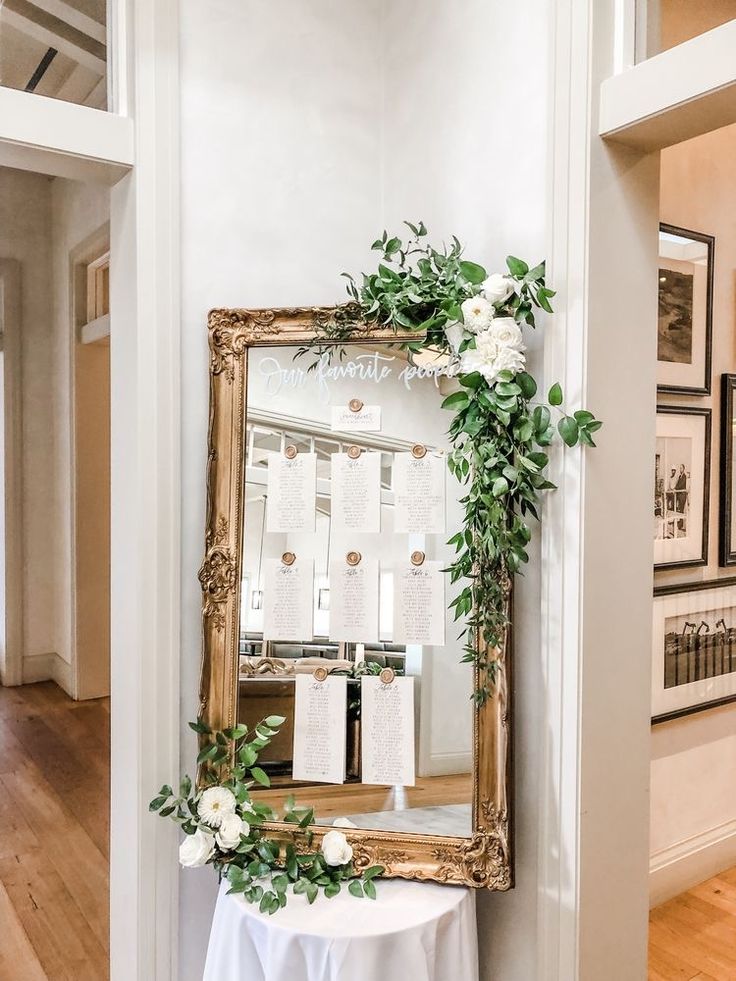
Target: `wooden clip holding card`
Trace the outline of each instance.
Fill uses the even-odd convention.
[[[362,451],[361,447],[356,445],[352,445],[347,448],[346,452],[348,457],[352,460],[356,460],[360,458]]]
[[[293,444],[289,444],[284,447],[284,455],[286,459],[291,460],[295,459],[298,454],[298,448]]]
[[[323,682],[328,678],[329,672],[327,668],[323,666],[319,666],[314,669],[313,674],[313,679],[319,682]]]
[[[361,562],[362,556],[360,552],[356,551],[349,551],[346,556],[346,561],[348,565],[352,566],[356,566]]]
[[[427,448],[424,444],[418,443],[412,446],[411,452],[412,456],[416,459],[422,459],[427,453]]]
[[[379,678],[382,684],[387,685],[391,684],[394,680],[396,676],[394,669],[390,667],[384,667],[379,674]]]
[[[288,551],[283,553],[281,557],[281,561],[284,565],[289,566],[293,565],[296,559],[295,553]]]
[[[411,553],[410,560],[413,566],[421,566],[424,562],[426,557],[424,552],[420,550],[416,550]]]
[[[356,413],[360,412],[364,408],[364,403],[359,398],[354,398],[349,401],[348,406],[351,412]]]

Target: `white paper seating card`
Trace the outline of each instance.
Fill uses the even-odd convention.
[[[357,553],[349,553],[349,557],[358,555],[358,561],[353,564],[346,557],[331,561],[329,578],[331,592],[329,637],[330,641],[362,643],[377,642],[379,633],[379,564],[377,560],[361,558]]]
[[[446,463],[444,457],[429,453],[419,456],[412,452],[395,454],[393,467],[394,511],[394,531],[398,533],[416,533],[420,534],[445,533],[445,505]]]
[[[295,704],[292,776],[294,780],[301,780],[339,784],[345,781],[346,765],[347,677],[329,675],[322,681],[309,674],[297,674],[295,680]]]
[[[380,533],[381,513],[381,454],[376,452],[362,452],[357,446],[344,453],[331,454],[332,528],[333,533],[351,532]]]
[[[351,404],[331,406],[331,431],[336,432],[381,432],[381,405],[364,405],[357,400],[351,400]]]
[[[413,786],[415,782],[414,701],[414,677],[395,677],[388,685],[378,676],[361,678],[362,764],[362,783],[367,784],[396,785]]]
[[[310,641],[313,636],[313,587],[314,559],[293,557],[293,553],[285,553],[291,558],[291,562],[270,558],[264,560],[263,615],[263,640]]]
[[[316,453],[297,453],[289,454],[273,452],[268,455],[267,500],[267,532],[314,532],[316,516]]]
[[[393,640],[395,644],[407,645],[412,644],[440,646],[445,645],[445,620],[446,612],[444,563],[437,561],[424,561],[418,563],[412,560],[396,565],[394,571]]]

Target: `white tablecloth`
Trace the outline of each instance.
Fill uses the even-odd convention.
[[[327,900],[321,893],[313,905],[308,907],[305,897],[289,894],[287,907],[271,916],[260,914],[257,907],[247,903],[241,896],[226,895],[229,884],[223,881],[214,915],[203,981],[478,981],[475,892],[462,887],[392,880],[377,880],[378,900],[358,899],[348,895],[346,885],[338,896]]]

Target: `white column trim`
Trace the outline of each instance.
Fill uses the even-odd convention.
[[[664,147],[736,121],[736,25],[734,20],[643,61],[633,67],[607,78],[601,85],[599,131],[602,136],[648,151]]]
[[[127,11],[135,30],[125,69],[130,85],[123,98],[130,103],[135,121],[136,157],[134,170],[111,190],[111,270],[112,554],[111,688],[112,692],[111,935],[111,981],[173,981],[178,975],[178,875],[176,827],[149,813],[148,802],[162,784],[176,778],[179,766],[180,500],[180,305],[178,0],[129,0]]]

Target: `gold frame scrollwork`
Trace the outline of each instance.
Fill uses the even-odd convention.
[[[207,472],[206,552],[199,574],[202,591],[203,644],[200,689],[200,717],[216,730],[234,725],[237,708],[238,650],[244,483],[244,446],[248,348],[255,346],[302,345],[324,340],[332,332],[350,330],[349,341],[396,340],[397,332],[362,321],[356,304],[338,306],[273,309],[216,309],[209,313],[210,389]],[[381,863],[387,876],[461,884],[504,891],[513,885],[511,805],[511,638],[507,635],[502,649],[496,652],[498,667],[493,693],[484,705],[472,708],[474,759],[472,807],[474,833],[466,838],[349,829],[357,869]],[[266,826],[276,838],[293,834],[293,826],[277,823]],[[329,828],[313,826],[316,845]],[[504,584],[508,604],[511,600],[511,582]]]

